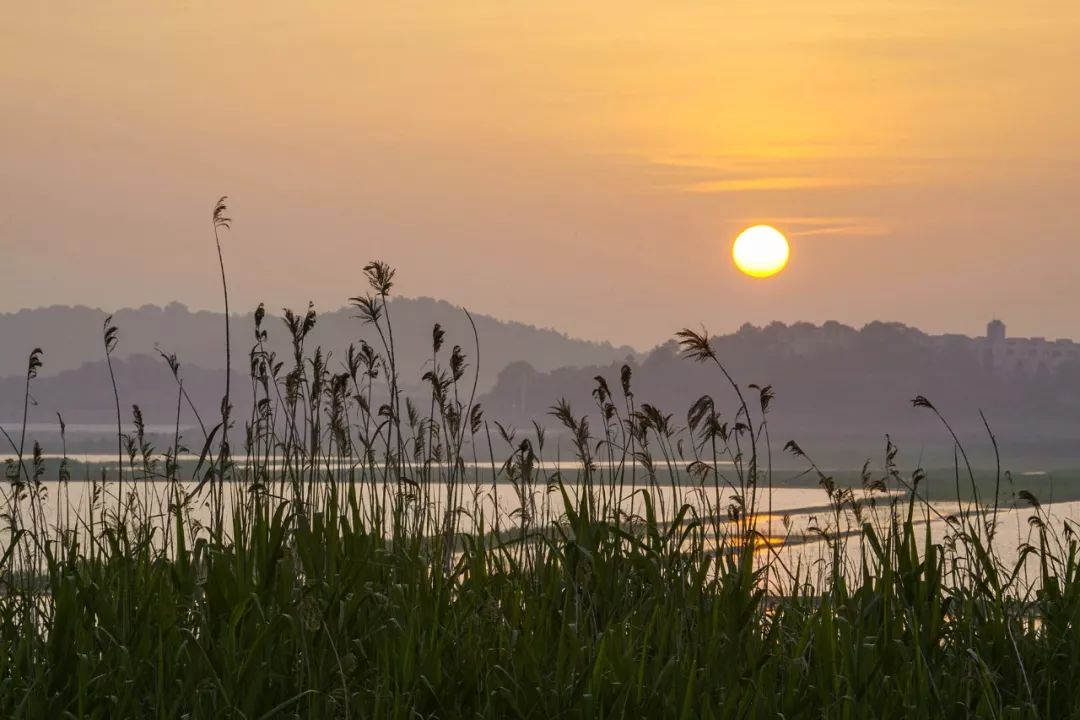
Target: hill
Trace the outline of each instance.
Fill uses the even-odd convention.
[[[102,325],[108,313],[88,307],[55,306],[0,315],[0,377],[24,375],[29,352],[37,346],[45,350],[42,377],[80,368],[86,363],[103,360]],[[162,307],[150,305],[117,311],[112,319],[120,334],[115,357],[122,359],[137,355],[156,355],[156,348],[175,353],[183,364],[209,370],[224,368],[222,313],[193,311],[178,302]],[[486,315],[473,315],[480,339],[480,389],[489,389],[500,369],[513,362],[526,359],[535,368],[546,370],[564,366],[587,365],[617,361],[636,354],[632,348],[572,338],[557,331],[514,322],[505,322]],[[389,301],[388,312],[393,322],[401,378],[407,383],[419,378],[430,356],[432,326],[439,322],[445,331],[447,345],[461,344],[471,364],[476,362],[473,332],[463,311],[449,303],[428,298],[396,298]],[[309,349],[319,345],[339,357],[350,344],[364,340],[378,346],[377,334],[355,317],[353,309],[343,308],[317,315],[317,323],[308,340]],[[233,316],[234,367],[245,367],[247,350],[253,342],[253,312]],[[289,351],[288,335],[279,315],[268,314],[263,327],[269,330],[269,348],[283,356]]]
[[[756,408],[756,396],[748,384],[770,385],[777,395],[770,407],[770,430],[777,449],[788,439],[796,439],[808,450],[819,449],[818,460],[846,467],[857,466],[867,457],[880,455],[888,432],[911,451],[931,453],[935,462],[952,463],[952,441],[939,421],[910,402],[919,394],[928,397],[942,412],[984,465],[993,464],[992,448],[979,412],[983,411],[1011,463],[1036,463],[1041,467],[1080,462],[1080,362],[1065,353],[1058,362],[1040,363],[1013,361],[1014,356],[1037,358],[1041,339],[1010,339],[1000,355],[991,339],[956,336],[932,336],[901,324],[873,322],[858,330],[838,323],[753,326],[711,340],[718,356]],[[579,415],[590,412],[599,423],[597,404],[592,394],[601,376],[620,397],[620,363],[542,371],[522,361],[505,368],[492,391],[481,399],[489,415],[522,428],[538,417],[552,427],[548,409],[564,397]],[[715,365],[695,363],[679,356],[677,344],[669,342],[653,350],[639,363],[630,363],[635,403],[650,403],[671,416],[675,424],[687,424],[687,410],[704,391],[712,394],[730,422],[738,405],[734,394]]]

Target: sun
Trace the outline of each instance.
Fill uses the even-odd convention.
[[[768,225],[756,225],[743,230],[735,240],[732,251],[734,262],[737,268],[747,275],[757,278],[764,278],[772,276],[783,270],[788,261],[790,253],[788,241],[780,231]]]

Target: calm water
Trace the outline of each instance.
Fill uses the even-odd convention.
[[[65,423],[65,430],[68,434],[75,433],[86,433],[97,434],[115,439],[117,428],[117,424],[75,423]],[[59,423],[35,423],[31,422],[26,424],[26,430],[28,434],[41,433],[59,433],[60,428]],[[149,423],[144,426],[146,433],[155,434],[172,435],[177,429],[175,424],[157,424]],[[0,424],[13,436],[21,432],[22,425],[21,421],[0,422]],[[135,426],[127,421],[120,426],[124,432],[131,432],[135,430]],[[182,434],[188,431],[196,429],[195,425],[181,424],[179,429]]]
[[[758,555],[776,557],[788,567],[811,573],[825,573],[831,552],[815,528],[845,537],[845,557],[855,570],[862,540],[856,532],[860,524],[849,510],[836,517],[824,489],[782,488],[759,493],[755,527],[771,541],[758,548]],[[520,526],[524,507],[533,527],[556,521],[562,513],[562,496],[556,491],[549,492],[541,481],[530,491],[519,489],[504,481],[491,486],[489,469],[487,478],[479,467],[479,485],[465,486],[455,496],[455,506],[464,510],[459,515],[459,530],[470,531],[482,513],[486,528],[508,530]],[[709,518],[712,511],[727,525],[727,508],[733,496],[729,489],[718,497],[710,490],[662,485],[653,489],[655,513],[669,520],[682,505],[690,505],[700,517]],[[88,517],[94,485],[88,482],[72,482],[63,487],[53,481],[45,482],[45,516],[50,524],[69,524],[74,517]],[[1017,546],[1033,537],[1028,520],[1035,512],[1032,508],[1003,508],[999,509],[996,549],[1001,560],[1012,565],[1018,557]],[[920,534],[928,528],[933,542],[943,543],[951,530],[946,518],[959,510],[954,503],[933,503],[930,509],[916,507],[916,520]],[[1052,530],[1061,536],[1067,523],[1080,528],[1080,502],[1065,502],[1044,506],[1042,511]],[[432,485],[425,501],[415,493],[405,495],[405,500],[416,510],[426,509],[432,518],[442,519],[447,505],[446,488],[441,485]],[[167,507],[169,485],[161,481],[134,485],[140,501],[156,511]],[[619,497],[622,510],[630,516],[641,516],[646,512],[641,492],[634,493],[627,487]],[[877,509],[865,508],[864,521],[886,523],[891,512],[889,496],[877,495]],[[193,502],[189,519],[204,526],[210,522],[210,508],[205,500]],[[98,501],[110,509],[116,507],[116,483],[108,483]],[[397,492],[397,487],[376,486],[374,490],[384,500]],[[10,503],[10,489],[0,487],[0,503]],[[373,492],[369,484],[359,491],[363,499]],[[898,511],[906,515],[906,506],[901,499]],[[164,523],[165,514],[158,511],[157,520]],[[6,544],[5,532],[0,537],[0,547]],[[238,484],[230,486],[232,491],[241,491]]]

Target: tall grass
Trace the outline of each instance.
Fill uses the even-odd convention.
[[[188,399],[178,359],[162,353],[177,386],[177,423],[171,446],[159,451],[146,440],[139,410],[115,468],[90,478],[90,505],[76,514],[64,500],[71,481],[65,462],[55,484],[44,482],[41,449],[8,465],[0,574],[0,716],[32,718],[206,718],[623,717],[643,718],[1076,717],[1080,666],[1080,566],[1072,525],[1059,528],[1033,497],[1032,525],[1015,563],[994,552],[999,498],[961,504],[950,514],[922,499],[923,472],[901,473],[890,441],[881,473],[864,469],[862,488],[840,487],[793,441],[785,449],[804,459],[829,497],[830,515],[812,529],[821,539],[820,563],[782,549],[772,531],[772,445],[767,431],[772,388],[737,384],[703,333],[679,332],[687,359],[712,363],[719,382],[679,419],[635,398],[628,366],[613,385],[597,377],[594,409],[581,415],[564,402],[551,409],[561,433],[515,431],[485,417],[475,400],[479,345],[475,334],[447,352],[445,332],[435,326],[424,403],[402,394],[388,309],[394,271],[377,261],[363,268],[371,291],[353,299],[359,322],[375,328],[380,348],[360,341],[338,362],[308,341],[317,313],[283,314],[293,352],[282,358],[268,351],[264,309],[257,310],[248,360],[253,411],[243,424],[243,452],[228,452],[229,391],[225,393],[221,422],[185,440],[178,419]],[[551,463],[557,445],[571,451],[577,464]],[[27,397],[42,357],[35,350],[27,377]],[[509,507],[490,500],[507,486],[515,499]],[[933,519],[950,528],[943,542],[930,534]],[[107,323],[105,353],[111,355],[118,331]]]

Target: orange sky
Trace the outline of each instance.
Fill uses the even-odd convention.
[[[225,247],[236,307],[318,304],[329,309],[362,290],[359,268],[372,257],[398,266],[401,293],[445,298],[483,312],[647,348],[688,323],[729,331],[744,322],[896,319],[934,331],[978,333],[995,313],[1017,334],[1080,337],[1080,249],[1073,211],[1080,205],[1080,10],[1075,2],[800,0],[765,2],[328,2],[103,2],[10,3],[0,53],[0,246],[3,262],[0,310],[77,301],[107,308],[180,300],[196,307],[217,307],[216,262],[208,220],[216,196],[229,193],[235,225]],[[768,282],[742,278],[730,267],[729,244],[740,226],[772,222],[793,237],[791,265]]]

